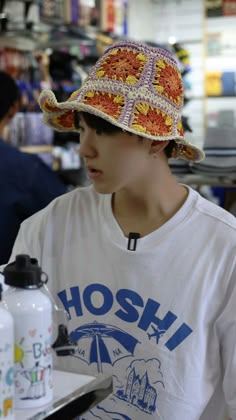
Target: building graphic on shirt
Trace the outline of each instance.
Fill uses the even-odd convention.
[[[125,390],[121,390],[117,391],[116,396],[121,399],[126,401],[146,412],[151,414],[156,411],[156,407],[157,393],[154,387],[150,385],[147,370],[141,378],[136,372],[134,367],[129,374],[127,380]]]

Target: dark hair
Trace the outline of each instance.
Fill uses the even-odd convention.
[[[0,93],[1,91],[0,98],[0,121],[5,116],[11,107],[18,100],[20,100],[20,92],[17,84],[13,78],[8,74],[2,71],[0,71]]]
[[[170,140],[166,147],[165,146],[164,152],[166,156],[168,159],[172,157],[172,152],[176,145],[175,141],[174,140]]]
[[[124,132],[124,130],[112,124],[101,118],[89,113],[83,112],[78,113],[77,111],[74,112],[75,116],[75,125],[78,129],[79,127],[79,115],[81,114],[83,117],[87,125],[91,128],[96,130],[97,134],[106,133],[110,134],[115,133]],[[171,158],[172,151],[175,146],[175,142],[174,140],[170,140],[168,144],[165,148],[164,151],[167,158]],[[137,136],[141,139],[143,137],[141,136]],[[127,131],[126,131],[128,134],[133,135]]]
[[[79,117],[81,114],[86,123],[90,128],[95,129],[96,133],[99,134],[106,133],[110,134],[115,133],[124,132],[121,128],[114,125],[110,123],[104,119],[89,113],[84,112],[80,112],[80,113],[75,112],[75,125],[78,129],[79,127]]]

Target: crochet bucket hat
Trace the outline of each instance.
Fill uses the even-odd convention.
[[[58,103],[52,91],[46,89],[40,94],[39,103],[44,115],[44,122],[59,131],[78,131],[75,125],[74,111],[87,112],[102,118],[126,131],[154,140],[162,141],[167,140],[175,140],[175,146],[172,153],[172,157],[185,159],[191,161],[201,161],[204,157],[204,151],[185,140],[181,119],[184,89],[180,72],[176,62],[170,53],[162,49],[135,42],[120,41],[114,44],[107,49],[103,55],[91,69],[81,88],[73,93],[66,102]]]

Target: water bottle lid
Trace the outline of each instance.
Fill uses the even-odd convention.
[[[48,280],[47,276],[41,269],[36,258],[30,258],[30,256],[25,254],[20,254],[16,256],[15,261],[9,264],[4,268],[3,273],[5,280],[6,284],[14,287],[27,289],[28,288],[32,289],[33,288],[40,288]]]

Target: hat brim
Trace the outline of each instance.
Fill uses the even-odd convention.
[[[113,116],[109,115],[109,110],[104,110],[104,108],[95,104],[92,106],[83,102],[84,101],[73,100],[73,93],[67,101],[59,103],[51,90],[43,90],[39,97],[39,105],[43,112],[43,119],[45,123],[57,131],[68,132],[77,132],[81,131],[75,126],[75,121],[74,112],[86,112],[101,118],[122,129],[131,133],[153,140],[159,141],[174,140],[176,145],[172,153],[172,158],[181,159],[194,162],[199,162],[203,160],[205,156],[204,151],[186,140],[183,136],[176,135],[175,137],[166,135],[164,136],[159,136],[148,133],[145,129],[138,129],[126,126],[120,123]],[[78,98],[78,90],[76,95]]]

